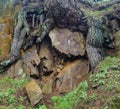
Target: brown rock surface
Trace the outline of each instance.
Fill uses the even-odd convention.
[[[43,93],[48,94],[52,93],[52,92],[53,88],[52,90],[53,86],[53,81],[54,80],[50,79],[43,85],[42,91]]]
[[[60,29],[56,28],[52,30],[49,34],[50,40],[51,38],[52,46],[54,47],[60,52],[65,54],[69,56],[79,56],[77,55],[84,56],[85,54],[85,42],[82,34],[77,32],[71,32],[70,30],[66,29]]]
[[[32,105],[33,106],[34,106],[42,100],[43,96],[41,89],[38,84],[37,84],[35,80],[33,80],[27,84],[26,89],[28,96]]]
[[[29,52],[28,50],[23,59],[24,65],[24,71],[26,74],[31,76],[32,77],[38,78],[39,76],[38,66],[40,63],[40,59],[37,53],[37,51],[35,47],[33,47]]]
[[[60,91],[58,92],[64,92],[72,90],[77,85],[83,80],[85,80],[87,78],[88,68],[88,62],[85,60],[76,60],[72,62],[67,64],[63,69],[58,75],[56,78],[56,89]]]
[[[23,64],[21,60],[19,60],[19,61],[10,67],[7,71],[8,76],[12,78],[18,77],[23,75],[23,68],[22,64]]]
[[[44,74],[42,75],[47,75],[51,73],[53,71],[54,63],[53,53],[50,47],[50,44],[46,41],[41,44],[41,48],[39,54],[41,62],[41,67],[40,65],[41,68],[41,72]]]

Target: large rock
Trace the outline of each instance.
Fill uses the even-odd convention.
[[[86,79],[87,78],[88,70],[88,62],[85,60],[78,60],[74,61],[70,63],[68,63],[58,75],[56,78],[56,84],[55,82],[56,90],[58,90],[60,92],[65,92],[70,91],[78,85],[81,81]]]
[[[83,56],[85,55],[85,42],[82,34],[77,32],[71,32],[70,30],[66,29],[60,29],[56,28],[52,30],[49,34],[49,36],[51,40],[53,46],[60,52],[69,56],[80,56],[78,55]]]
[[[7,71],[7,75],[12,78],[18,77],[23,75],[23,64],[21,60],[19,60],[19,61],[10,67]]]
[[[50,42],[49,44],[50,40],[48,41],[46,40],[42,42],[39,54],[41,62],[41,67],[40,65],[41,71],[42,74],[43,72],[43,75],[48,75],[52,73],[53,72],[54,62],[53,54],[54,54],[51,49],[50,46]]]
[[[114,52],[116,56],[120,57],[120,30],[118,31],[114,34],[115,39],[114,43],[115,41],[115,52]]]
[[[33,80],[27,84],[26,89],[28,96],[32,105],[33,106],[34,106],[42,101],[43,95],[41,89],[38,84],[37,84],[35,80]]]
[[[23,58],[24,66],[23,64],[24,68],[24,72],[28,75],[29,75],[34,78],[38,78],[39,76],[39,72],[38,67],[40,63],[40,59],[37,53],[37,51],[35,47],[34,47],[29,51],[27,51],[27,52]]]

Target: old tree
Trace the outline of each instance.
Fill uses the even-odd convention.
[[[120,20],[119,7],[120,3],[119,0],[114,0],[107,2],[103,3],[102,0],[98,2],[97,1],[93,2],[88,0],[22,0],[14,3],[15,6],[21,3],[23,5],[22,6],[18,13],[16,20],[17,22],[14,30],[13,39],[11,47],[11,51],[9,59],[6,60],[1,62],[0,65],[1,72],[5,71],[6,70],[13,64],[17,61],[22,58],[21,51],[21,50],[25,52],[26,51],[33,46],[36,46],[38,55],[40,50],[42,41],[47,37],[52,29],[57,28],[61,29],[65,28],[73,32],[80,32],[84,37],[86,44],[86,50],[87,56],[86,54],[82,57],[88,57],[90,67],[89,71],[94,71],[94,70],[99,63],[100,61],[104,59],[105,53],[104,48],[108,48],[113,47],[111,43],[112,43],[114,39],[111,35],[119,28],[111,25],[114,25],[112,24],[111,24],[111,20],[115,20],[118,24],[120,24]],[[71,41],[68,41],[68,49],[73,49],[69,46],[70,42]],[[40,63],[37,65],[37,69],[40,70],[39,65],[41,65]],[[67,56],[72,58],[72,55]],[[59,50],[56,51],[59,52]]]

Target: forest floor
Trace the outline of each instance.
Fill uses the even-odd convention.
[[[107,57],[98,67],[98,69],[97,69],[99,73],[94,74],[90,74],[87,80],[80,83],[80,85],[71,92],[70,92],[66,94],[62,94],[59,96],[57,96],[45,95],[47,100],[44,100],[44,104],[39,106],[35,108],[32,108],[32,107],[27,96],[27,94],[25,88],[26,85],[29,81],[29,79],[25,76],[19,78],[11,79],[6,76],[0,75],[0,109],[120,109],[120,59],[115,57]]]

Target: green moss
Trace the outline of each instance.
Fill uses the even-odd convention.
[[[97,5],[95,4],[107,3],[111,1],[109,0],[100,0],[102,1],[98,0],[88,0],[90,3],[94,5],[94,4]]]
[[[105,60],[104,59],[100,65],[100,69],[101,73],[103,71],[109,70],[111,68],[119,67],[118,66],[120,62],[120,59],[116,57],[106,57]]]
[[[86,14],[91,15],[95,17],[101,16],[103,14],[107,12],[107,13],[113,11],[114,10],[114,6],[111,6],[111,7],[104,9],[100,11],[96,10],[98,11],[93,10],[95,11],[90,11],[90,12]]]

